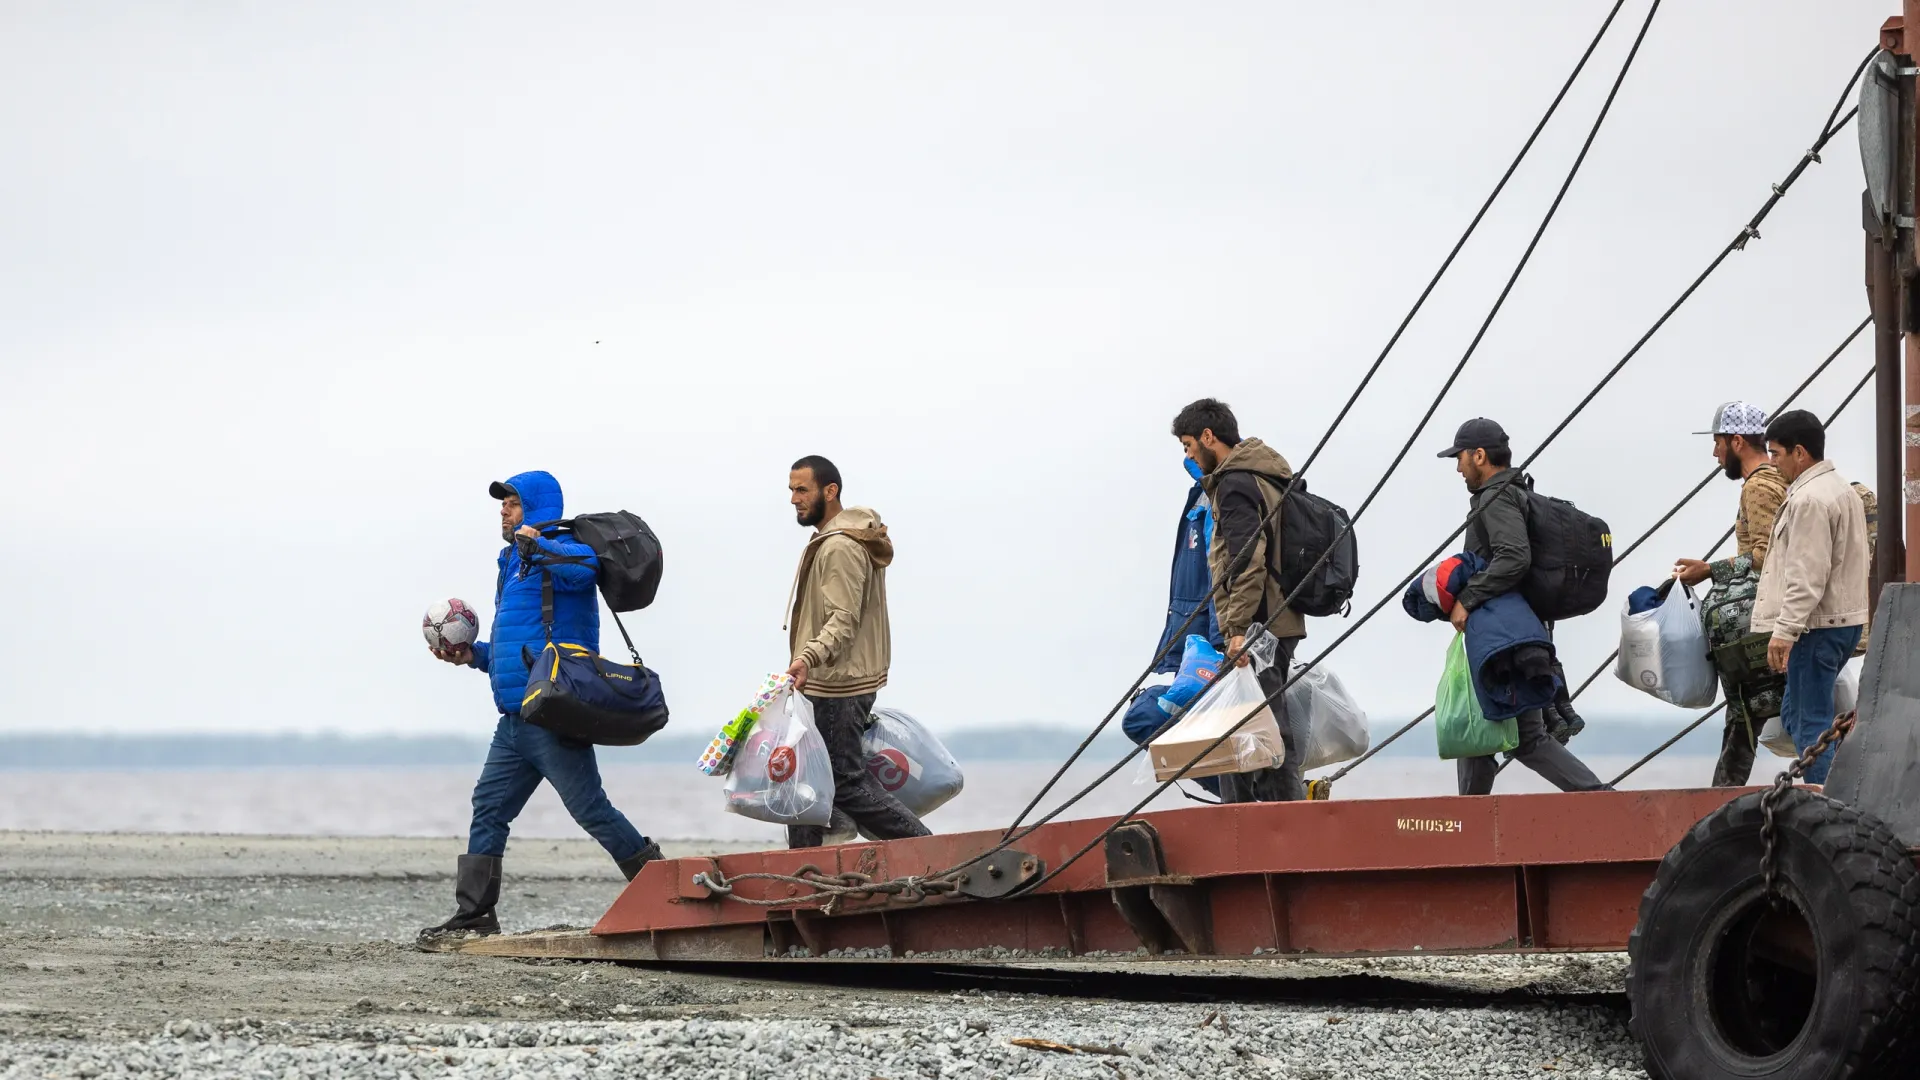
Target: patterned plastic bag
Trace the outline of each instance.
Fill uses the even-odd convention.
[[[726,811],[774,824],[827,826],[831,821],[834,792],[832,766],[823,741],[814,724],[812,708],[806,697],[783,689],[764,710],[736,754],[724,790]]]

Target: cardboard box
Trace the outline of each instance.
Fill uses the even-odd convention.
[[[1183,766],[1246,717],[1252,706],[1243,701],[1214,703],[1203,697],[1195,710],[1188,713],[1171,729],[1152,741],[1148,748],[1157,781],[1170,780]],[[1183,775],[1189,778],[1246,772],[1272,766],[1284,759],[1284,743],[1271,709],[1263,704],[1254,718],[1248,721]]]

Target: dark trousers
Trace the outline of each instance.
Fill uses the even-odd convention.
[[[1712,787],[1744,786],[1748,781],[1755,761],[1758,727],[1742,715],[1728,717],[1724,724],[1722,745],[1712,777]]]
[[[1292,660],[1300,638],[1281,639],[1274,664],[1256,677],[1262,691],[1271,698],[1269,707],[1280,729],[1285,749],[1281,764],[1244,773],[1219,776],[1221,801],[1226,803],[1305,800],[1306,791],[1302,770],[1310,733],[1306,728],[1306,716],[1292,716],[1281,690],[1287,684]]]
[[[930,835],[929,830],[867,771],[861,737],[870,720],[875,694],[847,698],[805,697],[813,708],[815,724],[825,744],[832,767],[834,783],[834,810],[845,815],[868,837],[881,840]],[[820,847],[826,830],[819,826],[788,826],[789,848]]]
[[[649,843],[606,796],[592,745],[560,739],[548,730],[522,721],[517,714],[501,715],[483,770],[474,790],[468,854],[501,857],[505,852],[510,826],[543,780],[551,783],[574,820],[619,862],[634,858]]]
[[[1534,709],[1521,714],[1518,721],[1520,743],[1513,755],[1516,759],[1563,791],[1601,790],[1606,786],[1597,776],[1563,745],[1548,735],[1542,710]],[[1456,763],[1458,790],[1461,795],[1490,795],[1499,767],[1496,755],[1482,757],[1459,758]]]

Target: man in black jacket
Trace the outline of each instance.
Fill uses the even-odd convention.
[[[1456,459],[1457,468],[1472,495],[1470,520],[1465,537],[1467,549],[1487,560],[1487,568],[1470,579],[1448,615],[1455,630],[1464,633],[1469,613],[1490,599],[1519,589],[1533,563],[1527,526],[1528,494],[1522,474],[1512,467],[1509,439],[1499,424],[1479,417],[1460,426],[1452,445],[1437,456]],[[1549,733],[1543,710],[1528,710],[1518,718],[1520,744],[1513,756],[1563,791],[1599,790],[1605,786],[1594,773]],[[1461,795],[1489,795],[1499,768],[1494,755],[1457,760],[1458,789]]]

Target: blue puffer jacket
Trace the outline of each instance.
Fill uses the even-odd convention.
[[[555,563],[542,567],[537,556],[532,567],[524,565],[516,545],[510,542],[499,555],[494,617],[489,641],[474,644],[474,666],[489,675],[494,699],[501,712],[518,715],[530,673],[521,649],[537,656],[549,639],[542,623],[542,574],[551,574],[554,588],[553,641],[583,644],[599,651],[599,602],[596,587],[597,565],[590,547],[577,542],[544,537],[537,542],[541,552],[588,559],[586,563]],[[564,517],[562,489],[556,479],[544,471],[529,471],[511,477],[505,484],[521,497],[524,524],[536,525]]]
[[[1213,529],[1213,520],[1201,486],[1196,482],[1189,491],[1176,537],[1176,546],[1172,563],[1167,619],[1157,649],[1162,651],[1154,672],[1171,673],[1178,671],[1182,657],[1184,637],[1188,634],[1202,635],[1218,649],[1223,645],[1216,615],[1211,602],[1212,583],[1208,555]],[[1207,610],[1183,631],[1182,624],[1204,603]]]
[[[1171,571],[1168,614],[1158,646],[1160,658],[1153,669],[1157,673],[1177,673],[1184,653],[1181,646],[1186,634],[1201,634],[1219,649],[1223,644],[1211,598],[1212,582],[1207,556],[1213,529],[1213,520],[1201,486],[1195,482],[1188,494],[1177,532]],[[1166,687],[1157,685],[1140,690],[1123,716],[1123,731],[1137,744],[1143,744],[1170,718],[1158,703]],[[1198,785],[1217,795],[1219,790],[1217,777],[1197,778]],[[1181,633],[1181,625],[1204,603],[1207,610]],[[1178,640],[1169,648],[1178,631]]]
[[[1469,613],[1465,632],[1467,657],[1482,710],[1488,720],[1503,720],[1552,703],[1562,684],[1554,665],[1554,648],[1549,632],[1517,590],[1493,596]],[[1486,569],[1487,560],[1469,551],[1447,558],[1412,582],[1403,597],[1403,608],[1416,620],[1427,622],[1444,620],[1469,580]]]

